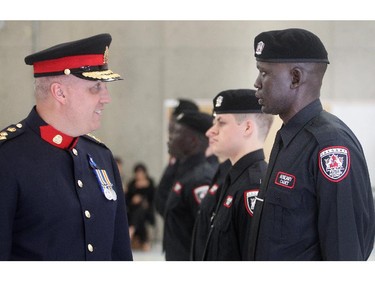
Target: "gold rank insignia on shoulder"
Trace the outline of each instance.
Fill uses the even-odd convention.
[[[0,133],[0,140],[6,140],[7,139],[8,133],[3,131],[1,132]]]
[[[85,135],[89,136],[88,137],[98,142],[98,143],[102,143],[102,141],[98,138],[90,133],[89,133]]]
[[[15,133],[16,131],[20,132],[22,130],[18,130],[24,126],[20,123],[17,123],[19,124],[9,126],[9,127],[0,132],[0,141],[5,140],[6,140],[15,136],[15,135],[11,133]],[[18,135],[17,133],[16,135]],[[12,135],[9,135],[10,134]]]

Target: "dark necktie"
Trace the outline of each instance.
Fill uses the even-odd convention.
[[[256,198],[256,202],[254,211],[254,215],[252,219],[252,223],[251,228],[249,239],[248,260],[255,260],[256,246],[258,238],[261,216],[263,208],[264,200],[268,186],[269,181],[277,158],[278,154],[282,147],[282,139],[280,133],[280,129],[276,135],[273,147],[271,151],[270,158],[265,178],[261,185],[259,193]]]

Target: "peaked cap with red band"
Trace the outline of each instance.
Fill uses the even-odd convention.
[[[61,75],[68,75],[72,74],[83,79],[96,81],[97,80],[108,82],[118,80],[122,80],[119,74],[114,73],[108,69],[108,54],[109,46],[112,40],[111,34],[106,33],[101,34],[79,40],[69,42],[60,44],[30,55],[25,58],[25,64],[34,66],[34,77],[39,77]]]

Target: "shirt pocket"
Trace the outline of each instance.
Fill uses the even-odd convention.
[[[288,239],[299,236],[300,230],[299,215],[299,208],[301,208],[302,200],[302,195],[294,189],[285,189],[278,187],[270,186],[267,192],[263,213],[264,225],[266,229],[264,234],[278,240]]]
[[[219,212],[214,224],[214,233],[212,241],[213,251],[215,259],[222,260],[232,260],[235,256],[238,260],[238,254],[236,249],[238,248],[237,244],[237,240],[234,234],[233,229],[233,221],[232,217],[231,210],[226,208],[227,207],[222,207],[223,209],[219,211]]]

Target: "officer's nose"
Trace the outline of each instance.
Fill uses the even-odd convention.
[[[106,86],[105,87],[105,88],[101,94],[100,102],[103,104],[107,104],[111,102],[112,100],[109,92]]]

